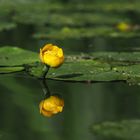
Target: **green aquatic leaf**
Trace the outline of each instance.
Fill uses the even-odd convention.
[[[99,77],[96,78],[96,80],[98,80],[100,76],[101,73],[103,73],[108,74],[105,72],[109,72],[110,68],[110,66],[106,63],[99,62],[90,60],[81,60],[83,61],[69,62],[65,62],[61,67],[57,69],[51,68],[49,71],[47,78],[59,80],[74,81],[78,81],[93,80],[96,75],[99,74]],[[40,77],[44,74],[42,74],[44,66],[43,64],[38,64],[38,66],[33,67],[29,68],[29,70],[28,72],[32,75],[38,77]],[[108,81],[108,77],[105,77],[104,80]]]
[[[66,27],[68,26],[61,28],[57,29],[53,28],[47,28],[45,27],[41,29],[39,27],[39,31],[35,33],[34,33],[33,37],[37,39],[49,39],[47,38],[54,39],[77,39],[84,38],[99,37],[103,37],[108,38],[106,37],[115,38],[127,38],[138,37],[140,36],[139,32],[133,30],[131,31],[123,31],[125,32],[120,31],[114,26],[103,26],[87,27],[83,27],[79,28],[73,27]]]
[[[92,82],[101,82],[120,81],[124,81],[129,83],[130,84],[138,84],[139,86],[140,80],[140,56],[139,58],[140,53],[139,52],[129,53],[106,52],[95,52],[97,53],[93,53],[89,56],[84,55],[80,57],[81,56],[68,56],[64,64],[58,69],[50,69],[47,78],[57,80],[81,82],[83,81]],[[43,68],[43,64],[38,64],[37,66],[29,68],[29,73],[34,76],[39,78],[42,77],[43,73],[42,74]]]
[[[56,27],[71,26],[84,26],[105,25],[114,25],[123,21],[124,22],[128,23],[132,20],[130,18],[124,15],[117,15],[113,14],[109,14],[91,13],[93,12],[85,13],[76,12],[74,13],[54,13],[50,14],[49,12],[44,12],[43,10],[41,11],[37,11],[31,12],[27,10],[28,11],[22,12],[20,12],[13,17],[13,19],[15,22],[27,24],[40,25],[47,25],[45,24]],[[47,27],[48,29],[48,26]]]
[[[55,80],[69,81],[76,82],[105,82],[120,81],[124,81],[130,84],[138,84],[139,86],[140,80],[140,64],[132,64],[128,62],[122,62],[122,61],[118,63],[118,60],[116,63],[115,61],[111,62],[107,60],[96,60],[92,59],[86,60],[82,59],[84,60],[79,60],[71,61],[67,60],[60,68],[56,69],[51,68],[46,78],[52,79]],[[31,74],[31,75],[39,78],[42,77],[44,65],[39,63],[39,64],[33,67],[31,67],[28,69],[28,73]]]
[[[67,56],[64,58],[66,58],[64,63],[60,68],[54,69],[56,68],[51,68],[46,78],[57,80],[68,81],[83,82],[87,81],[88,82],[103,82],[120,81],[124,81],[129,83],[130,84],[136,84],[140,85],[140,53],[138,52],[128,53],[130,52],[124,52],[120,53],[114,52],[95,52],[95,53],[76,55]],[[25,71],[29,74],[37,78],[41,78],[44,72],[44,64],[40,63],[39,57],[37,53],[15,47],[3,47],[1,48],[0,49],[0,73],[9,73],[14,72]]]
[[[129,139],[127,140],[139,140],[140,138],[140,120],[122,120],[124,121],[112,122],[104,122],[96,124],[95,123],[92,127],[92,131],[95,135],[99,135],[110,138]]]
[[[140,2],[137,0],[138,1],[133,1],[133,3],[130,1],[121,1],[121,3],[118,1],[112,1],[106,2],[108,1],[102,1],[102,5],[100,2],[86,3],[70,3],[66,4],[55,2],[57,3],[40,2],[39,3],[37,2],[21,3],[21,4],[18,2],[13,2],[13,4],[5,3],[6,4],[1,4],[0,8],[3,9],[3,7],[7,7],[7,4],[9,7],[7,8],[11,8],[15,10],[16,11],[21,11],[21,12],[25,11],[32,12],[36,11],[41,12],[41,11],[48,12],[67,12],[71,11],[72,12],[78,11],[81,12],[94,12],[100,10],[98,11],[115,12],[123,12],[132,10],[133,11],[139,11]],[[12,3],[11,0],[10,2]]]
[[[116,11],[121,12],[119,11],[137,10],[139,9],[138,5],[140,5],[139,1],[133,5],[131,4],[133,3],[124,2],[120,4],[121,3],[115,3],[113,2],[101,4],[97,3],[85,4],[80,3],[78,4],[66,4],[54,3],[52,4],[44,2],[45,3],[32,3],[32,2],[27,4],[26,3],[22,4],[18,3],[8,4],[9,3],[1,4],[0,7],[0,16],[5,22],[5,20],[16,23],[29,24],[40,25],[49,24],[52,26],[64,26],[62,25],[69,26],[67,25],[74,26],[86,26],[93,25],[98,24],[96,25],[103,24],[113,24],[113,25],[123,21],[124,22],[129,22],[134,21],[124,12],[121,14],[116,14]],[[100,14],[102,13],[97,10],[102,10],[107,12]],[[109,11],[115,11],[115,13],[111,12]],[[123,6],[123,8],[119,8]],[[138,7],[138,9],[135,8]]]
[[[97,60],[103,60],[112,62],[116,61],[114,62],[122,62],[120,63],[125,62],[127,65],[127,63],[130,64],[140,63],[140,53],[138,52],[119,52],[121,53],[115,52],[97,52],[95,53],[91,53],[92,59],[97,59],[95,60],[99,59]]]
[[[39,62],[39,57],[37,53],[29,51],[30,50],[25,50],[17,47],[9,46],[4,46],[6,47],[1,47],[0,50],[0,66],[20,66],[28,64],[37,62],[38,60]]]
[[[23,71],[25,68],[20,66],[21,67],[0,67],[0,74],[5,74],[10,73]]]
[[[135,65],[127,65],[121,66],[117,64],[115,65],[114,63],[113,65],[108,63],[109,62],[103,62],[91,60],[83,60],[85,61],[78,62],[74,62],[66,63],[59,69],[55,71],[53,68],[52,71],[49,72],[50,76],[49,74],[48,78],[52,78],[60,80],[71,81],[90,81],[97,82],[121,81],[125,81],[131,84],[139,84],[140,82],[140,66],[139,64]]]

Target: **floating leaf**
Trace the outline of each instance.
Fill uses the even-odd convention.
[[[116,122],[106,122],[95,124],[92,126],[92,130],[94,134],[99,135],[110,138],[129,139],[127,140],[139,140],[140,138],[140,120],[122,120],[124,121]]]
[[[77,57],[75,56],[71,57],[69,56],[66,62],[58,69],[52,69],[50,70],[47,78],[58,80],[71,81],[77,81],[81,82],[84,81],[91,82],[89,81],[98,82],[121,81],[125,81],[132,84],[139,84],[140,82],[140,61],[139,52],[133,53],[125,53],[107,52],[97,53],[99,52],[90,55],[88,60],[83,59],[89,57],[87,56]],[[37,77],[41,77],[42,75],[43,65],[38,64],[40,65],[39,66],[31,68],[29,73]]]
[[[13,18],[13,20],[19,23],[38,25],[47,25],[48,28],[48,25],[57,27],[68,26],[84,26],[103,25],[107,24],[111,25],[119,23],[123,21],[124,22],[129,23],[131,20],[127,16],[123,15],[108,14],[92,13],[78,13],[80,12],[72,13],[54,13],[44,12],[42,9],[42,13],[40,10],[40,12],[36,11],[32,12],[27,11],[25,12],[20,12],[16,14]]]
[[[94,53],[91,53],[92,59],[90,56],[90,59],[107,60],[106,61],[114,62],[112,61],[119,62],[125,62],[127,65],[127,63],[131,64],[140,63],[140,53],[138,52],[120,52],[122,53],[116,52],[98,52]],[[85,57],[87,57],[86,55]]]
[[[132,64],[128,62],[122,61],[118,63],[117,61],[115,64],[115,61],[111,63],[110,61],[102,60],[93,60],[89,59],[89,60],[70,61],[66,61],[59,69],[50,69],[48,74],[47,77],[47,78],[56,80],[82,82],[86,81],[89,82],[101,82],[120,81],[125,81],[131,84],[138,84],[139,86],[140,80],[140,64]],[[39,64],[37,65],[29,68],[28,72],[32,75],[39,78],[42,77],[43,73],[43,67],[45,67],[41,64]]]
[[[23,71],[25,68],[23,67],[0,67],[0,74],[5,74],[10,73]]]
[[[60,29],[43,28],[33,35],[34,38],[41,39],[49,39],[47,38],[54,39],[64,39],[75,38],[73,39],[78,38],[83,38],[100,37],[106,37],[104,38],[108,37],[115,38],[121,37],[124,38],[139,37],[140,35],[138,32],[134,31],[130,31],[122,32],[118,30],[114,27],[104,26],[100,26],[96,27],[89,27],[85,28],[85,27],[80,28],[68,27],[58,28]]]
[[[58,69],[50,69],[47,78],[48,78],[60,80],[72,81],[70,80],[78,81],[91,80],[94,78],[90,76],[100,73],[99,74],[102,72],[107,72],[110,70],[110,66],[106,63],[102,63],[95,61],[96,62],[92,61],[84,60],[83,61],[73,62],[66,62]],[[30,74],[36,76],[36,77],[40,77],[42,76],[43,68],[44,66],[40,64],[38,66],[32,67],[31,66],[30,73]],[[108,77],[105,78],[108,79]],[[97,76],[97,78],[96,81],[98,78]]]
[[[28,64],[37,62],[38,60],[39,62],[39,58],[38,54],[30,51],[26,50],[16,47],[8,46],[4,46],[6,47],[1,47],[0,50],[0,66],[20,66]]]
[[[46,78],[57,80],[70,81],[81,82],[85,81],[90,82],[102,82],[119,81],[123,81],[127,82],[131,84],[136,84],[140,85],[140,53],[138,52],[128,53],[130,52],[125,52],[120,53],[114,52],[96,52],[89,55],[87,55],[87,54],[79,56],[66,56],[66,58],[65,62],[61,67],[57,69],[53,68],[50,69],[48,74]],[[44,64],[40,63],[39,59],[38,54],[30,51],[14,47],[3,47],[1,48],[0,49],[0,73],[7,73],[21,71],[25,70],[27,73],[38,78],[41,78],[43,74],[44,70]]]
[[[77,11],[82,12],[89,12],[98,11],[111,12],[115,11],[114,12],[118,11],[118,12],[133,11],[139,11],[140,2],[138,1],[133,1],[133,3],[128,1],[121,1],[121,3],[118,1],[111,1],[107,2],[102,1],[102,5],[100,2],[86,3],[79,3],[75,4],[71,3],[66,4],[60,3],[54,3],[40,2],[41,3],[36,2],[24,3],[25,4],[15,3],[15,2],[9,6],[13,7],[11,6],[15,5],[15,7],[14,7],[16,11],[34,11],[32,12],[36,11],[40,12],[41,11],[47,12],[45,11],[52,12],[67,12],[71,11],[73,12]],[[5,5],[9,5],[8,2],[7,4],[3,4],[1,7]]]
[[[139,11],[140,2],[138,1],[132,3],[127,1],[128,2],[103,2],[102,4],[98,3],[89,3],[91,4],[85,3],[80,3],[76,4],[68,3],[70,4],[55,3],[51,4],[46,2],[36,3],[33,2],[21,4],[20,2],[15,2],[1,3],[0,8],[0,19],[2,16],[2,20],[8,19],[8,21],[21,23],[32,24],[40,24],[49,23],[55,25],[82,25],[97,24],[97,23],[101,24],[105,23],[113,24],[117,23],[121,21],[132,21],[134,20],[130,18],[129,14],[126,14],[128,10],[128,12]],[[121,12],[122,14],[116,14],[116,10],[119,13]],[[101,11],[105,11],[104,14],[100,12]]]

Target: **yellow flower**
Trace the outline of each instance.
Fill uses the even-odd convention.
[[[64,100],[60,98],[57,96],[50,96],[50,97],[46,99],[41,101],[39,107],[40,109],[40,113],[45,116],[48,117],[50,117],[60,112],[62,112],[64,105]]]
[[[125,31],[129,31],[131,27],[130,26],[130,25],[124,22],[120,22],[122,23],[117,24],[116,28],[119,29],[119,30],[124,32]]]
[[[51,67],[58,67],[63,63],[64,59],[64,57],[63,50],[57,46],[52,44],[47,44],[41,49],[40,50],[40,58],[43,63],[49,65]]]

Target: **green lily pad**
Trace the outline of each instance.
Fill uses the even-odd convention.
[[[49,71],[47,76],[45,77],[47,78],[55,80],[69,81],[76,82],[105,82],[120,81],[124,81],[129,83],[130,84],[138,84],[139,86],[140,80],[140,65],[138,64],[130,64],[125,62],[119,63],[117,62],[115,66],[115,62],[111,63],[107,61],[91,60],[85,60],[73,61],[69,61],[67,60],[61,67],[56,69],[52,68]],[[34,76],[39,78],[42,77],[43,73],[44,66],[43,64],[39,64],[37,65],[28,69],[28,73]]]
[[[23,71],[25,68],[23,67],[0,67],[0,74],[5,74],[10,73]]]
[[[58,68],[50,68],[50,69],[46,77],[47,78],[55,80],[69,81],[76,82],[106,82],[119,81],[123,81],[127,82],[131,84],[136,84],[140,85],[140,53],[138,52],[128,53],[130,52],[124,52],[120,53],[114,52],[96,52],[91,54],[79,55],[65,56],[65,61],[63,65]],[[38,54],[34,52],[15,47],[3,47],[1,48],[0,49],[0,73],[9,73],[14,72],[25,71],[29,74],[37,78],[42,78],[42,77],[44,73],[44,67],[45,65],[40,62]]]
[[[26,50],[16,47],[8,46],[4,46],[6,47],[1,47],[0,50],[0,66],[19,66],[26,65],[31,63],[35,63],[35,62],[39,61],[39,57],[37,53]]]
[[[140,33],[139,32],[134,30],[126,31],[120,31],[114,26],[103,26],[87,27],[82,27],[78,28],[74,27],[67,27],[67,26],[57,29],[53,28],[47,28],[45,27],[41,29],[40,27],[37,32],[33,35],[34,38],[39,39],[49,39],[47,38],[54,39],[71,39],[75,38],[77,39],[84,38],[99,37],[103,37],[108,38],[106,37],[115,38],[128,38],[139,37],[140,35]]]
[[[36,63],[34,62],[39,61],[37,53],[35,53],[30,51],[15,47],[9,46],[4,46],[6,47],[1,47],[0,50],[0,74],[4,74],[9,73],[17,72],[25,70],[25,65],[31,64],[32,63]]]

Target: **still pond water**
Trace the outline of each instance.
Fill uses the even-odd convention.
[[[0,123],[1,135],[1,139],[14,139],[12,140],[21,139],[37,139],[44,140],[48,139],[57,140],[63,140],[67,139],[70,140],[93,139],[97,140],[101,138],[99,138],[94,136],[89,128],[95,123],[105,121],[112,121],[128,119],[135,119],[140,117],[140,111],[139,107],[140,105],[139,100],[140,96],[138,92],[139,92],[140,88],[136,86],[129,86],[123,83],[116,83],[96,84],[70,83],[51,81],[48,82],[50,88],[53,93],[58,93],[62,95],[65,101],[65,107],[63,113],[57,115],[51,118],[45,118],[39,114],[39,110],[38,105],[40,101],[43,97],[42,89],[39,83],[36,79],[29,78],[25,78],[18,76],[4,75],[6,76],[1,76],[0,82],[1,94],[0,104],[1,110]]]

